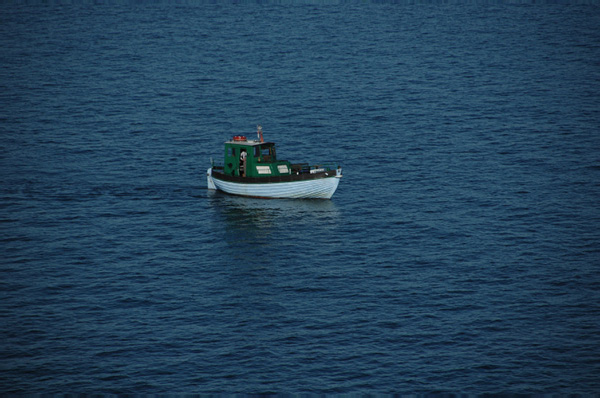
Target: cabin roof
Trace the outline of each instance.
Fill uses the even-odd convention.
[[[258,140],[251,140],[241,141],[229,140],[224,143],[226,144],[231,144],[247,146],[269,145],[275,145],[275,143],[273,142],[261,142]]]

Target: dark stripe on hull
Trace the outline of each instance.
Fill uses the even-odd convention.
[[[270,183],[291,182],[314,180],[326,178],[334,178],[336,175],[336,170],[331,170],[313,174],[305,173],[280,176],[258,177],[244,177],[232,176],[213,170],[212,171],[212,177],[223,181],[239,183],[258,184]]]

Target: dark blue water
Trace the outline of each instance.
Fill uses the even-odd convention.
[[[25,393],[267,393],[600,393],[600,7],[596,4],[384,4],[358,3],[333,4],[248,4],[55,6],[4,4],[0,11],[0,391]],[[211,158],[220,159],[224,141],[235,134],[253,136],[256,123],[263,124],[266,139],[278,142],[279,156],[295,162],[333,160],[342,163],[345,175],[332,201],[261,200],[232,197],[206,190],[205,173]]]

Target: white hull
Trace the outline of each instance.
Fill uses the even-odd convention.
[[[209,168],[207,172],[207,183],[209,189],[221,190],[227,193],[237,195],[254,197],[273,198],[307,198],[330,199],[336,190],[341,178],[341,172],[334,177],[292,182],[264,183],[240,183],[223,181],[212,177],[212,168]]]

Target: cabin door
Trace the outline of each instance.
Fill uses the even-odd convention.
[[[229,146],[226,150],[226,159],[225,161],[226,173],[230,175],[236,176],[240,175],[239,172],[239,154],[240,156],[239,150],[234,147]]]

